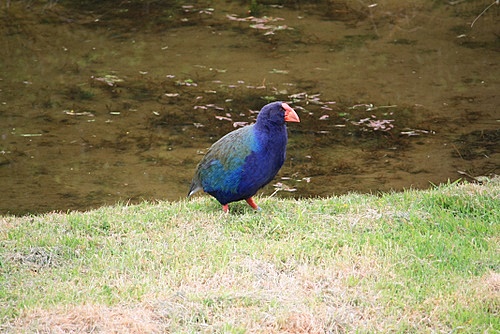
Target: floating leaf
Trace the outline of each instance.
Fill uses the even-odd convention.
[[[290,72],[287,70],[283,70],[273,69],[268,73],[279,74],[287,74]]]
[[[76,112],[73,110],[63,110],[63,113],[67,115],[74,116],[86,116],[93,117],[96,116],[92,113],[87,111],[81,112]]]
[[[25,137],[38,137],[43,135],[41,134],[33,133],[29,134],[31,133],[28,133],[24,134],[20,134],[20,136]]]
[[[232,119],[228,117],[216,115],[215,118],[219,120],[233,121],[232,120]]]
[[[102,77],[94,77],[92,76],[91,78],[96,81],[105,83],[106,84],[109,86],[114,86],[119,82],[123,82],[124,80],[120,78],[119,78],[115,75],[106,75]]]
[[[249,123],[244,121],[240,121],[238,122],[233,122],[233,127],[242,127],[247,125]]]
[[[294,192],[298,190],[296,188],[292,188],[284,184],[284,183],[279,182],[273,185],[276,189],[277,191],[281,191]]]

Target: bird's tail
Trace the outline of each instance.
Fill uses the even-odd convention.
[[[189,197],[195,193],[201,190],[202,190],[202,186],[198,179],[193,179],[192,183],[191,184],[190,189],[188,193],[187,197]]]

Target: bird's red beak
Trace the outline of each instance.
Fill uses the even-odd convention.
[[[300,122],[300,120],[296,112],[286,103],[282,103],[282,106],[285,111],[285,116],[284,118],[286,122]]]

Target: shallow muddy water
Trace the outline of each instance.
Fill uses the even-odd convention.
[[[330,196],[354,191],[374,193],[409,188],[426,188],[439,183],[500,173],[499,59],[500,43],[499,6],[493,5],[471,25],[475,18],[490,4],[486,1],[384,1],[374,2],[292,1],[280,6],[226,1],[130,1],[112,5],[108,2],[42,2],[12,1],[0,3],[0,186],[0,213],[19,214],[88,209],[106,204],[147,200],[176,200],[185,197],[196,165],[210,144],[229,131],[254,120],[258,110],[270,100],[285,100],[297,111],[303,122],[288,125],[290,137],[286,164],[274,181],[260,192],[264,195],[303,197]]]

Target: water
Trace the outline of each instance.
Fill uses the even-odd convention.
[[[371,7],[369,2],[294,2],[286,7],[258,5],[251,8],[242,2],[162,2],[76,3],[10,1],[1,3],[0,80],[0,213],[19,214],[88,209],[107,204],[148,200],[176,200],[185,197],[195,166],[211,143],[242,122],[252,122],[261,106],[272,100],[287,100],[300,115],[302,123],[289,125],[290,138],[287,162],[274,182],[260,192],[265,195],[304,197],[328,196],[354,191],[371,193],[409,188],[426,188],[439,183],[499,173],[500,157],[499,69],[498,54],[500,50],[498,18],[500,6],[494,5],[470,27],[471,23],[489,3],[485,2],[385,1]],[[249,8],[257,19],[249,18]]]

